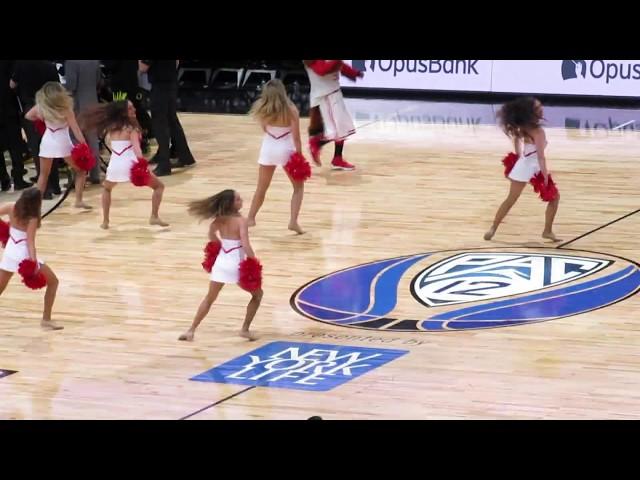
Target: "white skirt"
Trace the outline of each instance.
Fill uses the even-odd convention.
[[[130,182],[130,174],[132,166],[137,162],[137,158],[132,148],[124,147],[128,149],[124,151],[115,148],[119,147],[112,142],[112,152],[107,170],[105,179],[110,182],[119,183]],[[121,155],[117,155],[119,151]]]
[[[3,252],[2,259],[0,262],[0,270],[14,273],[17,272],[19,266],[22,261],[29,258],[29,255],[27,243],[27,236],[26,232],[10,227],[10,237]],[[42,259],[37,262],[41,265],[45,264]]]
[[[525,182],[529,182],[532,177],[537,174],[540,170],[539,162],[536,154],[532,154],[528,156],[521,156],[516,162],[508,177],[514,181]]]
[[[268,133],[265,133],[261,148],[258,162],[260,165],[271,166],[284,166],[289,160],[291,156],[295,151],[295,148],[291,132],[290,131],[279,138],[273,136]]]
[[[235,240],[221,239],[222,246],[210,273],[210,280],[221,283],[238,283],[239,279],[239,265],[245,258],[245,253],[241,245],[241,240]]]
[[[351,116],[346,106],[341,90],[339,90],[321,98],[319,102],[320,111],[324,127],[324,139],[333,141],[341,140],[355,133],[355,127]]]
[[[40,157],[53,159],[58,158],[65,158],[70,156],[73,146],[70,136],[68,126],[51,129],[48,125],[40,143],[39,155]]]

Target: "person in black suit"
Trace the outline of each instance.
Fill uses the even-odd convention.
[[[23,143],[20,124],[19,105],[15,94],[10,87],[10,80],[13,67],[11,60],[0,60],[0,187],[3,192],[9,190],[13,179],[14,190],[21,190],[33,185],[23,179],[24,169],[24,160],[22,154]],[[7,149],[10,154],[12,165],[11,177],[10,178],[6,168],[4,153]]]
[[[177,97],[178,89],[177,60],[141,60],[138,65],[141,72],[148,72],[150,82],[152,86],[151,93],[151,111],[154,134],[158,144],[158,150],[154,159],[158,165],[154,171],[156,176],[165,176],[171,174],[170,152],[170,140],[175,139],[175,149],[178,160],[177,167],[185,167],[195,164],[195,160],[189,148],[184,132],[177,115]]]

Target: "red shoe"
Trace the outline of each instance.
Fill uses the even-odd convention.
[[[350,171],[355,170],[355,166],[351,164],[344,160],[342,156],[337,156],[335,157],[334,157],[331,163],[332,167],[332,169],[337,170],[343,170]]]
[[[314,162],[317,166],[321,166],[320,156],[321,144],[320,145],[321,139],[321,135],[317,135],[309,138],[309,147],[312,158]]]

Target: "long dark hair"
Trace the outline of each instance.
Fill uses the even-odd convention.
[[[87,131],[96,131],[98,135],[102,135],[111,131],[123,130],[129,127],[140,131],[140,126],[136,119],[129,117],[128,108],[128,100],[116,101],[104,104],[98,104],[87,108],[80,113],[79,118],[80,126]]]
[[[530,132],[540,127],[544,119],[536,106],[537,100],[532,97],[522,97],[506,103],[502,106],[497,115],[502,128],[506,135],[513,138],[519,138],[530,137]]]
[[[34,218],[38,219],[38,226],[40,226],[41,218],[42,194],[35,186],[24,190],[14,205],[14,213],[19,220],[24,221],[28,221]]]
[[[233,215],[237,214],[237,210],[235,207],[235,191],[231,189],[226,189],[210,197],[200,200],[189,202],[188,213],[201,219],[207,219]]]

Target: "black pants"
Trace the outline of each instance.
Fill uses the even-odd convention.
[[[24,163],[22,153],[22,144],[21,131],[19,125],[17,115],[16,118],[6,119],[0,127],[0,158],[0,178],[5,181],[9,179],[4,157],[4,151],[8,150],[11,158],[12,168],[11,178],[12,177],[15,185],[22,183],[23,177]]]
[[[184,132],[177,115],[177,96],[178,88],[176,84],[152,84],[151,99],[151,109],[153,129],[155,137],[158,143],[158,149],[156,156],[158,167],[161,171],[170,170],[170,142],[173,138],[176,155],[180,163],[187,165],[195,161],[188,145]]]

